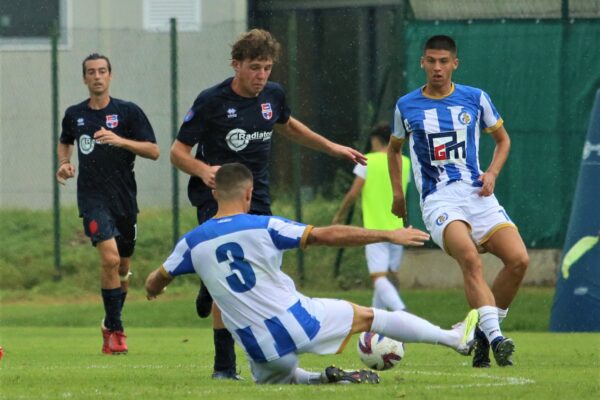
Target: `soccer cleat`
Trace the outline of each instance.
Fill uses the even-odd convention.
[[[128,354],[128,348],[126,342],[126,336],[123,331],[111,331],[108,342],[110,351],[112,355]]]
[[[467,356],[471,354],[475,341],[475,330],[476,330],[479,317],[478,311],[474,309],[469,312],[464,320],[457,325],[453,326],[454,330],[458,330],[461,334],[461,339],[458,345],[455,349],[459,354]]]
[[[330,366],[325,369],[324,374],[327,383],[335,383],[346,384],[357,383],[355,384],[364,383],[379,383],[380,379],[378,375],[374,372],[369,370],[365,370],[347,371],[334,366]]]
[[[196,309],[197,313],[200,318],[207,318],[211,313],[212,305],[213,301],[211,296],[207,289],[201,281],[201,286],[196,299]]]
[[[507,366],[513,366],[512,355],[515,350],[515,346],[511,338],[499,337],[493,341],[491,345],[496,362],[500,367]]]
[[[478,327],[475,332],[474,357],[473,355],[472,366],[475,368],[491,368],[490,355],[489,357],[490,346],[488,341],[483,332],[479,328]]]
[[[104,324],[104,320],[102,320],[101,325],[101,330],[103,339],[102,352],[102,353],[107,354],[112,354],[112,353],[109,346],[109,340],[111,332],[106,328]]]
[[[214,371],[212,375],[212,379],[223,380],[227,379],[232,380],[238,381],[245,380],[234,370],[226,370],[222,371]]]

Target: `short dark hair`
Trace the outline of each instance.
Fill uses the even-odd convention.
[[[249,168],[242,164],[237,162],[235,163],[231,163],[223,164],[217,171],[215,178],[216,190],[228,197],[233,193],[243,188],[243,184],[248,182],[252,185],[253,179],[253,175]]]
[[[389,124],[384,122],[381,122],[374,127],[370,133],[370,137],[373,138],[378,138],[381,142],[382,144],[386,144],[389,142],[391,134],[391,128]]]
[[[449,36],[445,35],[436,35],[429,38],[426,42],[423,50],[424,52],[429,49],[432,50],[446,50],[451,52],[455,57],[457,54],[457,47],[454,39]]]
[[[277,40],[268,31],[260,29],[253,29],[240,35],[236,41],[232,46],[231,55],[232,60],[242,61],[247,59],[252,60],[258,59],[261,60],[272,59],[274,63],[278,61],[281,49],[281,46]]]
[[[85,58],[82,63],[82,68],[83,76],[85,76],[86,70],[86,65],[85,65],[87,61],[94,60],[102,59],[106,61],[107,63],[109,73],[111,73],[112,69],[110,61],[107,56],[97,53],[92,53]]]

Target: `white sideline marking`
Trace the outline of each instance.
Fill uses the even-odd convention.
[[[486,383],[458,384],[440,385],[429,385],[424,387],[427,389],[440,389],[457,388],[459,389],[475,387],[493,387],[515,385],[522,385],[535,384],[536,382],[531,379],[520,377],[501,377],[488,374],[468,374],[436,372],[409,370],[403,372],[408,374],[423,375],[439,376],[462,377],[478,379],[488,379],[496,382]]]

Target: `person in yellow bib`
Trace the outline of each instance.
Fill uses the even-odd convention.
[[[333,224],[340,223],[360,194],[364,227],[369,229],[390,230],[398,229],[403,227],[403,221],[392,213],[386,202],[393,197],[387,161],[387,147],[391,133],[391,127],[386,123],[382,123],[373,128],[370,134],[371,144],[371,152],[367,154],[367,166],[357,165],[353,171],[356,176],[351,187],[344,197],[339,209],[333,219]],[[406,309],[398,291],[388,278],[388,273],[398,271],[402,260],[403,246],[389,243],[375,243],[364,246],[368,269],[374,285],[374,291],[372,303],[373,307],[395,311]],[[411,163],[409,157],[403,156],[403,177],[404,191],[406,192],[411,172]]]

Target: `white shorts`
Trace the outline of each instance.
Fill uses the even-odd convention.
[[[389,271],[397,271],[401,263],[403,252],[403,246],[385,242],[380,243],[376,243],[365,245],[365,252],[369,274],[381,273],[385,273]]]
[[[343,300],[303,297],[301,301],[308,313],[315,316],[320,322],[320,329],[316,336],[305,345],[298,348],[297,352],[288,354],[280,358],[264,363],[254,362],[249,356],[248,358],[254,381],[258,383],[292,383],[293,372],[298,367],[297,354],[301,353],[328,354],[334,354],[342,351],[350,337],[350,333],[354,316],[354,310],[352,304]]]
[[[498,230],[508,226],[515,227],[505,210],[498,202],[495,195],[485,197],[479,195],[481,188],[471,186],[462,182],[455,182],[441,189],[426,197],[422,205],[422,213],[425,226],[430,233],[433,241],[446,252],[443,234],[450,222],[458,220],[466,222],[470,226],[472,240],[478,245],[484,244]]]

